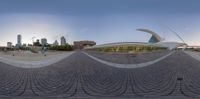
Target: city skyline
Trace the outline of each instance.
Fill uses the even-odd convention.
[[[29,46],[29,44],[32,45],[34,45],[34,43],[39,41],[39,42],[42,46],[45,45],[49,44],[55,46],[54,44],[56,41],[57,44],[55,45],[59,45],[59,44],[56,39],[53,43],[49,43],[47,38],[44,37],[42,38],[33,37],[32,40],[32,42],[30,43],[22,42],[23,40],[23,38],[21,34],[18,34],[16,38],[16,42],[18,42],[16,44],[12,42],[8,41],[7,40],[6,45],[3,46],[7,47],[6,46],[10,48],[10,47],[14,46],[15,47],[19,47],[24,46],[24,44],[27,46]],[[60,39],[60,43],[61,41],[60,45],[65,45],[69,43],[70,42],[66,42],[66,40],[64,36],[61,36]],[[2,46],[1,44],[0,46]],[[38,39],[35,39],[36,38]]]
[[[32,43],[32,37],[47,38],[49,43],[53,43],[55,40],[59,40],[61,36],[65,36],[67,40],[71,45],[73,41],[82,40],[90,40],[95,41],[99,44],[109,43],[114,42],[122,42],[133,41],[140,42],[147,41],[151,35],[141,33],[135,29],[139,28],[145,28],[150,29],[154,31],[163,37],[167,41],[171,41],[182,42],[179,38],[166,28],[164,25],[170,26],[172,28],[190,45],[200,45],[200,40],[198,39],[200,36],[200,23],[198,23],[200,20],[200,12],[196,9],[200,9],[199,0],[192,0],[194,2],[177,0],[173,1],[155,0],[118,0],[116,1],[112,0],[108,1],[104,0],[100,1],[88,0],[83,1],[79,0],[78,4],[72,0],[61,0],[56,2],[52,0],[34,1],[18,0],[14,1],[11,0],[1,1],[0,8],[1,6],[0,13],[1,11],[0,18],[0,46],[4,45],[8,42],[16,43],[16,35],[19,34],[23,35],[23,43]]]

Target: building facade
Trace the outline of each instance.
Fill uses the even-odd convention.
[[[22,45],[22,37],[19,33],[19,35],[17,35],[17,47],[21,47]]]
[[[55,43],[54,41],[53,46],[58,46],[59,45],[57,40],[55,40]]]
[[[64,36],[62,36],[61,39],[61,45],[66,45],[66,40]]]
[[[47,45],[47,39],[46,38],[42,38],[41,40],[41,44],[42,46]]]
[[[12,47],[12,42],[7,42],[7,47],[10,48]]]
[[[74,49],[83,49],[83,48],[96,45],[96,42],[92,41],[74,41]]]

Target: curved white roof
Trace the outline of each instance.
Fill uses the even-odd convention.
[[[160,42],[162,40],[160,36],[156,33],[148,29],[144,29],[142,28],[140,29],[136,29],[136,30],[148,33],[152,34],[152,36],[153,36]]]
[[[137,45],[142,46],[152,46],[161,47],[165,47],[169,49],[173,49],[186,44],[182,43],[174,42],[161,42],[162,38],[156,33],[150,30],[146,29],[138,29],[136,30],[141,31],[152,34],[152,38],[153,36],[158,42],[153,43],[139,42],[123,42],[109,43],[105,44],[97,45],[91,47],[87,47],[84,49],[89,49],[98,48],[107,47],[122,46],[126,45],[133,46]]]
[[[119,42],[117,43],[111,43],[99,45],[96,45],[94,46],[83,48],[86,49],[100,48],[107,47],[122,46],[126,45],[131,46],[137,46],[135,45],[140,46],[150,46],[161,47],[165,47],[171,50],[180,46],[186,45],[187,44],[176,42],[161,42],[150,44],[152,43],[138,42]]]
[[[99,48],[108,47],[121,46],[127,45],[130,46],[137,46],[135,45],[140,46],[155,46],[159,47],[161,45],[150,44],[152,43],[138,42],[119,42],[115,43],[111,43],[98,45],[97,45],[89,47],[84,48],[87,49]]]

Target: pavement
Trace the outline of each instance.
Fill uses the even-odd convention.
[[[189,51],[185,51],[183,52],[195,59],[199,61],[200,61],[200,52]]]
[[[53,64],[62,60],[63,59],[68,57],[74,53],[75,52],[47,52],[45,57],[44,54],[40,53],[35,53],[37,54],[32,53],[18,52],[13,52],[15,53],[11,52],[5,53],[1,52],[0,55],[0,62],[2,62],[13,66],[25,68],[35,68],[47,66]],[[14,53],[14,57],[13,55]]]
[[[162,51],[158,51],[146,52],[134,53],[130,53],[116,52],[118,53],[114,52],[107,52],[91,51],[84,51],[91,55],[102,60],[103,60],[115,63],[122,64],[136,64],[143,63],[155,60],[165,55],[166,55],[172,51],[164,50]]]
[[[103,60],[93,56],[86,52],[81,52],[83,53],[96,61],[100,62],[101,63],[105,64],[109,66],[120,68],[139,68],[151,65],[156,63],[157,62],[158,62],[166,58],[174,53],[174,51],[173,51],[168,54],[158,58],[159,59],[157,59],[147,62],[135,64],[123,64],[115,63]]]
[[[48,66],[36,68],[21,68],[0,62],[0,99],[8,98],[9,99],[67,99],[65,98],[74,99],[199,99],[200,97],[200,62],[182,51],[175,51],[170,55],[163,59],[153,64],[144,67],[138,68],[120,68],[112,67],[95,60],[87,55],[81,52],[76,52],[66,58]]]

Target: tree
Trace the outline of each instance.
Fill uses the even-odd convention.
[[[63,45],[53,46],[48,49],[52,50],[63,51],[72,51],[73,49],[71,45],[67,44],[65,45]]]

